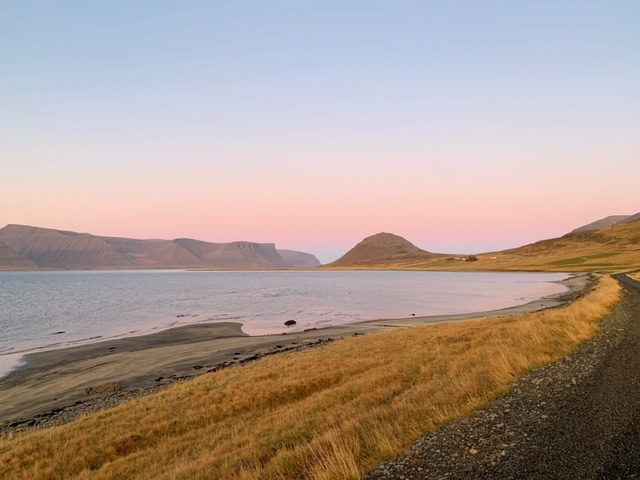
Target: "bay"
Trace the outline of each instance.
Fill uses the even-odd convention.
[[[477,312],[512,307],[566,291],[560,283],[568,274],[387,271],[228,271],[202,272],[171,270],[125,271],[68,271],[0,272],[0,376],[19,365],[22,355],[38,351],[61,348],[119,337],[145,334],[182,325],[226,321],[242,322],[244,332],[251,335],[277,334],[376,319]],[[297,323],[290,328],[283,325],[288,319]]]

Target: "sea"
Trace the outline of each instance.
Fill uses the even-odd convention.
[[[25,354],[129,336],[146,334],[185,325],[216,322],[239,322],[247,335],[279,334],[369,320],[487,311],[519,305],[565,291],[566,287],[560,283],[568,274],[546,273],[507,273],[384,271],[253,271],[107,270],[103,271],[52,271],[0,272],[0,377],[20,366]],[[287,327],[283,323],[293,319],[297,324]]]

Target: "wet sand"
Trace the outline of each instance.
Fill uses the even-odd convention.
[[[243,334],[240,323],[222,323],[193,325],[175,328],[144,336],[124,338],[69,348],[35,353],[24,356],[26,364],[0,380],[0,423],[29,418],[35,415],[86,401],[85,389],[115,382],[125,389],[157,387],[170,382],[221,368],[247,363],[266,355],[305,348],[340,338],[407,326],[424,325],[497,316],[521,314],[564,305],[583,292],[591,283],[587,275],[579,275],[563,281],[569,288],[568,292],[522,305],[501,310],[477,313],[369,321],[296,333],[278,335],[250,336]]]

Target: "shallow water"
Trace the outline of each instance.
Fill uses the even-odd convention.
[[[23,354],[131,335],[139,335],[177,326],[207,322],[234,321],[242,323],[244,331],[250,335],[269,334],[323,327],[374,319],[475,312],[498,309],[527,303],[541,297],[563,292],[565,287],[555,282],[568,278],[566,274],[367,271],[269,271],[235,272],[145,271],[123,271],[0,272],[0,376],[15,367]],[[296,320],[296,326],[284,327],[286,320]]]

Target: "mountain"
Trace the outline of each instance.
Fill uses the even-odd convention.
[[[287,250],[278,249],[277,252],[283,259],[286,263],[293,267],[317,267],[321,265],[319,261],[314,255],[297,251]]]
[[[0,230],[0,239],[19,254],[27,258],[39,267],[52,268],[67,268],[71,269],[94,268],[110,266],[119,267],[127,266],[129,262],[106,242],[102,239],[91,235],[50,229],[15,225],[9,225]]]
[[[340,258],[332,263],[327,265],[329,267],[366,267],[389,266],[393,264],[402,264],[429,261],[442,255],[428,252],[417,247],[402,237],[389,233],[382,232],[366,238],[359,243]]]
[[[291,266],[285,262],[275,249],[275,245],[271,243],[265,244],[246,242],[216,243],[212,243],[182,238],[184,239],[176,239],[175,242],[208,264],[210,263],[220,267],[229,268],[237,268],[236,265],[242,265],[246,268],[285,268]]]
[[[635,215],[612,226],[598,229],[574,231],[558,238],[544,240],[517,248],[504,251],[478,255],[479,261],[473,263],[473,269],[491,269],[502,270],[507,269],[573,271],[616,271],[640,268],[640,217]]]
[[[606,217],[595,221],[591,223],[575,229],[571,233],[591,230],[614,226],[630,222],[640,218],[640,213],[633,215],[615,215]]]
[[[25,257],[21,255],[14,250],[5,243],[0,241],[0,269],[7,268],[35,268],[36,266],[32,261]]]
[[[613,226],[596,229],[575,231],[558,238],[544,240],[517,248],[468,256],[435,254],[420,249],[403,238],[389,233],[382,233],[366,238],[341,258],[325,267],[352,268],[392,268],[397,269],[487,271],[547,271],[570,272],[592,271],[609,272],[640,269],[640,214],[627,217]]]
[[[115,237],[98,237],[124,258],[127,263],[152,268],[159,265],[167,267],[194,266],[202,265],[203,261],[191,252],[178,244],[176,240],[171,241],[165,240],[143,240]]]
[[[284,268],[298,266],[299,260],[291,261],[292,257],[305,258],[308,263],[319,262],[313,255],[300,252],[287,253],[288,260],[283,258],[272,243],[233,242],[229,243],[213,243],[184,238],[172,240],[145,240],[116,237],[105,237],[82,233],[19,225],[8,225],[0,230],[0,268],[32,268],[77,269],[112,268],[224,268],[229,269]]]

